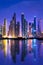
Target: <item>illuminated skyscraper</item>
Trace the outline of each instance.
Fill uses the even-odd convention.
[[[16,13],[14,13],[14,15],[12,19],[13,21],[14,33],[15,37],[16,35]]]
[[[14,35],[14,30],[13,21],[11,19],[9,27],[9,35],[12,36]]]
[[[20,30],[20,22],[17,22],[16,27],[16,36],[19,36]]]
[[[0,38],[2,38],[2,25],[0,25]],[[2,40],[0,40],[0,49],[1,49],[3,45],[2,44]]]
[[[24,19],[24,33],[25,37],[27,37],[27,33],[28,25],[26,19]]]
[[[13,23],[16,21],[12,20],[12,26],[11,24],[12,32],[12,36],[15,37],[16,35],[16,29],[15,25],[17,24]]]
[[[36,16],[34,16],[34,36],[36,36]]]
[[[34,23],[32,23],[32,35],[34,35]]]
[[[6,36],[7,35],[6,28],[7,30],[6,25],[6,19],[4,19],[3,31],[3,36]]]
[[[33,23],[29,22],[29,29],[28,36],[31,37],[32,37],[32,30],[33,32],[32,24]]]
[[[24,38],[27,34],[27,29],[28,25],[27,27],[27,22],[25,18],[24,19],[24,14],[22,14],[21,17],[21,25],[22,31],[22,35]]]
[[[39,18],[38,23],[38,34],[42,33],[41,32],[41,23],[40,25],[41,22]]]
[[[16,13],[14,13],[14,16],[13,16],[9,26],[9,35],[13,36],[14,38],[16,35]]]
[[[0,24],[0,37],[2,37],[2,26]]]
[[[36,32],[36,16],[34,16],[34,29]]]
[[[21,22],[22,26],[21,24],[22,32],[22,36],[26,36],[24,34],[24,26],[25,28],[24,23],[24,14],[22,12],[21,18]]]
[[[11,35],[11,25],[10,23],[9,28],[8,35]]]
[[[31,23],[29,23],[29,31],[31,34],[31,30],[32,26]]]

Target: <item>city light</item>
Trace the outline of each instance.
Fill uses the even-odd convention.
[[[7,22],[5,17],[3,25],[0,26],[0,33],[1,37],[8,38],[16,38],[20,37],[24,38],[35,37],[43,37],[42,33],[43,33],[42,31],[41,33],[40,20],[36,21],[37,17],[36,19],[36,16],[34,16],[34,21],[32,23],[27,21],[24,15],[25,14],[21,14],[21,21],[22,22],[16,21],[16,13],[14,13],[14,16],[13,16],[9,26],[8,31],[7,30]],[[36,29],[36,26],[36,22],[38,22],[38,25]],[[20,25],[21,22],[21,26]]]
[[[8,38],[12,38],[11,34],[10,36],[9,34]]]

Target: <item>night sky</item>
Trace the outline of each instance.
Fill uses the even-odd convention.
[[[43,0],[0,0],[0,19],[1,25],[3,23],[3,19],[6,18],[7,19],[7,23],[10,23],[11,20],[14,12],[16,12],[17,16],[17,22],[19,20],[20,22],[21,17],[21,13],[24,12],[25,16],[25,17],[27,20],[27,21],[31,22],[29,21],[33,21],[35,15],[37,18],[42,18],[42,22],[43,20]]]

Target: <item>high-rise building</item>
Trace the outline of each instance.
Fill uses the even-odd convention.
[[[21,22],[22,26],[21,24],[22,32],[22,36],[26,36],[24,34],[24,26],[25,28],[24,23],[24,13],[22,13],[21,16]]]
[[[21,25],[22,31],[22,35],[24,38],[27,34],[27,29],[28,25],[27,27],[27,22],[25,18],[24,19],[24,14],[22,12],[21,19]]]
[[[32,35],[34,35],[34,23],[32,23]]]
[[[16,13],[14,13],[14,16],[13,16],[9,26],[9,35],[13,36],[11,37],[16,37]]]
[[[11,25],[10,23],[9,28],[8,35],[11,35],[12,31],[11,33]]]
[[[32,24],[33,23],[29,22],[29,29],[28,36],[31,37],[32,35]]]
[[[15,37],[16,35],[16,13],[14,13],[14,15],[12,19],[13,20],[14,32]]]
[[[2,25],[0,25],[0,37],[2,37]]]
[[[0,38],[2,38],[2,25],[0,25]],[[3,45],[2,44],[2,40],[0,40],[0,49],[1,49]]]
[[[31,34],[31,30],[32,26],[31,23],[29,23],[29,31]]]
[[[3,36],[6,36],[7,35],[6,28],[6,19],[4,19],[3,31]]]
[[[41,32],[41,27],[40,23],[41,23],[39,18],[38,23],[38,34],[42,33]]]
[[[16,24],[16,14],[15,12],[12,19],[14,20],[14,24]]]
[[[13,21],[10,21],[9,30],[9,35],[13,36],[14,34],[14,30]]]
[[[24,33],[25,37],[27,37],[27,33],[28,25],[26,19],[24,19]]]
[[[36,36],[36,16],[34,16],[34,36]]]
[[[36,30],[36,16],[34,16],[34,30]]]
[[[17,22],[16,27],[16,36],[19,36],[20,30],[20,22]]]

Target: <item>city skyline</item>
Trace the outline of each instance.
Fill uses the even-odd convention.
[[[41,28],[42,25],[40,24],[42,24],[41,21],[42,23],[41,19],[38,19],[38,21],[36,16],[35,15],[32,22],[27,21],[26,17],[25,19],[25,14],[23,13],[21,13],[21,21],[17,21],[17,19],[16,15],[17,17],[16,13],[14,13],[10,22],[10,24],[7,23],[7,19],[5,17],[4,20],[3,25],[0,25],[0,36],[1,34],[3,38],[3,36],[6,37],[4,36],[8,37],[6,36],[12,36],[13,38],[18,37],[22,37],[20,36],[25,37],[29,36],[28,37],[30,36],[31,38],[31,34],[32,35],[36,37],[38,35],[42,36],[43,32]]]

